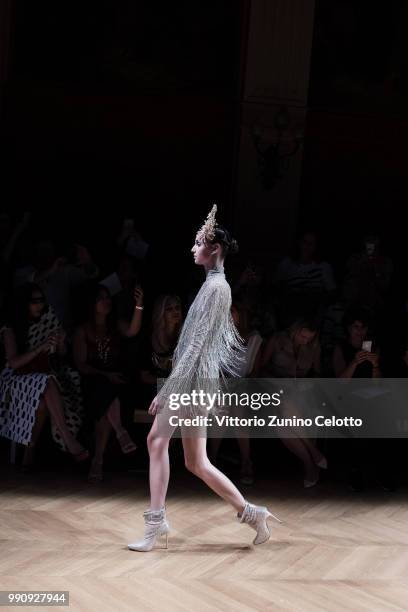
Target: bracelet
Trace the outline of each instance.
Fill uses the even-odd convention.
[[[135,308],[135,309],[142,310],[144,309],[144,306],[140,306],[136,305]]]

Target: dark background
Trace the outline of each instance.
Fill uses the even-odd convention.
[[[234,218],[236,173],[243,63],[247,31],[246,17],[250,0],[114,0],[37,0],[14,0],[10,71],[2,89],[1,128],[2,208],[18,218],[24,210],[34,210],[34,235],[53,238],[62,253],[70,241],[85,243],[100,266],[109,268],[115,238],[124,217],[134,217],[168,280],[193,273],[189,252],[194,236],[214,200],[220,204],[226,224]],[[402,0],[329,0],[317,0],[316,6],[303,163],[297,227],[314,226],[321,232],[324,254],[338,272],[365,232],[380,232],[385,252],[392,256],[402,279],[406,270],[406,227],[402,219],[407,200],[408,82],[407,3]],[[270,224],[279,232],[279,221],[265,213],[258,223]],[[232,226],[238,239],[245,234],[245,222],[241,219]]]
[[[184,0],[171,4],[163,0],[148,1],[110,0],[81,2],[15,1],[10,73],[5,89],[2,112],[2,155],[4,207],[15,212],[35,208],[39,226],[45,234],[72,236],[98,250],[125,216],[133,216],[150,241],[168,247],[169,242],[184,254],[212,199],[220,203],[227,224],[234,210],[234,160],[237,153],[242,52],[246,36],[245,16],[250,0]],[[408,59],[405,33],[408,17],[406,3],[401,0],[373,3],[366,0],[333,0],[329,3],[321,0],[316,5],[306,133],[298,226],[314,225],[321,231],[326,257],[338,266],[367,230],[380,231],[386,249],[398,259],[405,256],[405,230],[400,218],[407,199],[406,144],[408,137]],[[242,221],[233,228],[238,237],[246,231]]]

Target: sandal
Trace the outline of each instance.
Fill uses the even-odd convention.
[[[121,447],[123,453],[126,454],[130,453],[136,450],[137,448],[136,444],[134,443],[130,437],[128,432],[124,429],[121,434],[117,435],[117,438]]]
[[[99,482],[103,480],[103,475],[102,470],[103,462],[98,462],[94,459],[92,462],[91,468],[88,474],[88,481],[91,482]]]

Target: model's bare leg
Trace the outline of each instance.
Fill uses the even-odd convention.
[[[206,438],[194,437],[183,437],[182,439],[186,466],[187,469],[203,480],[212,490],[229,503],[240,513],[244,510],[246,501],[234,484],[219,470],[209,461],[206,449]]]
[[[170,438],[174,430],[169,429],[168,437],[159,437],[158,433],[158,416],[156,416],[147,438],[147,443],[149,454],[149,473],[150,493],[151,501],[150,506],[151,510],[159,510],[164,507],[168,487],[170,471],[169,459],[169,455],[168,451]]]
[[[167,547],[167,539],[170,528],[166,517],[165,504],[170,472],[168,448],[170,439],[174,431],[175,427],[171,427],[168,422],[165,425],[165,419],[159,423],[160,415],[156,415],[147,439],[150,462],[149,472],[150,492],[150,508],[144,511],[145,531],[143,538],[129,544],[128,549],[136,551],[148,551],[152,549],[158,537],[162,536],[166,536],[166,549]]]

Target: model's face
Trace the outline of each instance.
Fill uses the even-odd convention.
[[[169,303],[165,308],[164,313],[165,322],[166,326],[171,326],[181,321],[182,312],[181,311],[181,305],[177,301],[173,303]]]
[[[34,291],[31,296],[29,304],[29,318],[32,320],[38,320],[43,313],[45,306],[45,301],[44,297],[40,291]]]
[[[198,233],[196,236],[195,242],[191,250],[193,254],[194,258],[194,262],[198,265],[209,265],[216,254],[217,249],[217,245],[209,245],[205,243],[201,236]]]
[[[112,308],[112,302],[110,294],[106,289],[101,289],[98,294],[97,299],[95,305],[95,315],[103,315],[107,316],[111,312]]]
[[[297,332],[296,337],[296,343],[299,345],[306,345],[313,341],[316,335],[316,332],[311,331],[306,328],[302,328]]]
[[[357,345],[361,345],[367,335],[368,327],[364,325],[361,321],[355,321],[349,326],[349,330],[350,338],[352,343]]]

